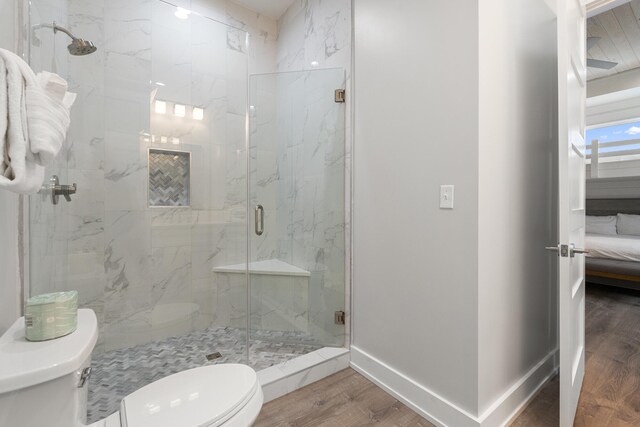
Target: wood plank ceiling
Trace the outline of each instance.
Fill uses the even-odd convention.
[[[586,53],[588,58],[617,62],[619,64],[610,70],[605,70],[594,68],[587,68],[587,79],[591,80],[612,75],[635,68],[640,67],[640,0],[632,0],[632,1],[598,15],[592,17],[587,20],[587,37],[601,37],[600,41]]]

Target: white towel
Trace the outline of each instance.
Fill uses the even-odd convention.
[[[37,77],[28,65],[21,58],[9,51],[0,48],[0,151],[3,155],[0,164],[0,187],[19,193],[35,193],[39,191],[44,179],[44,166],[51,162],[59,152],[66,137],[70,121],[69,109],[75,99],[75,95],[68,93],[66,81],[55,74],[41,72]]]
[[[58,75],[47,72],[41,72],[36,77],[38,82],[37,86],[27,86],[26,95],[29,135],[31,150],[35,155],[36,162],[43,166],[48,164],[54,160],[64,143],[70,123],[70,108],[75,100],[76,95],[67,92],[67,82]]]
[[[44,167],[36,163],[35,158],[29,147],[29,143],[26,106],[26,80],[17,62],[11,59],[6,60],[5,51],[0,50],[0,149],[3,155],[0,165],[0,187],[19,193],[33,193],[39,191],[44,179]]]

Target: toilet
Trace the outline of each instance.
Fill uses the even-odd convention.
[[[64,337],[44,342],[29,342],[24,337],[24,318],[19,318],[0,339],[0,426],[23,427],[86,427],[87,399],[91,354],[97,341],[98,329],[95,313],[88,309],[79,309],[78,314],[78,326],[76,331]],[[191,369],[169,376],[143,387],[122,399],[119,411],[104,419],[90,425],[90,427],[208,427],[212,426],[239,427],[251,426],[260,412],[263,402],[263,393],[255,371],[248,366],[239,364],[221,364]]]

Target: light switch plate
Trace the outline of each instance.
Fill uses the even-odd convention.
[[[440,209],[454,209],[454,185],[440,185]]]

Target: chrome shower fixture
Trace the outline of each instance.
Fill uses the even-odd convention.
[[[32,31],[33,41],[32,40],[34,46],[40,46],[40,40],[35,36],[35,31],[42,28],[48,28],[53,29],[54,33],[61,32],[69,36],[72,40],[71,44],[69,44],[67,48],[70,54],[76,56],[81,56],[88,55],[95,52],[97,49],[93,42],[79,38],[72,34],[70,31],[63,27],[59,26],[54,22],[51,24],[40,24],[33,27]]]
[[[54,22],[53,25],[53,29],[54,33],[61,32],[65,33],[67,35],[72,39],[72,43],[68,45],[68,49],[71,55],[78,56],[82,56],[90,54],[95,52],[98,48],[90,41],[81,39],[73,35],[70,31],[63,27],[59,26]]]

